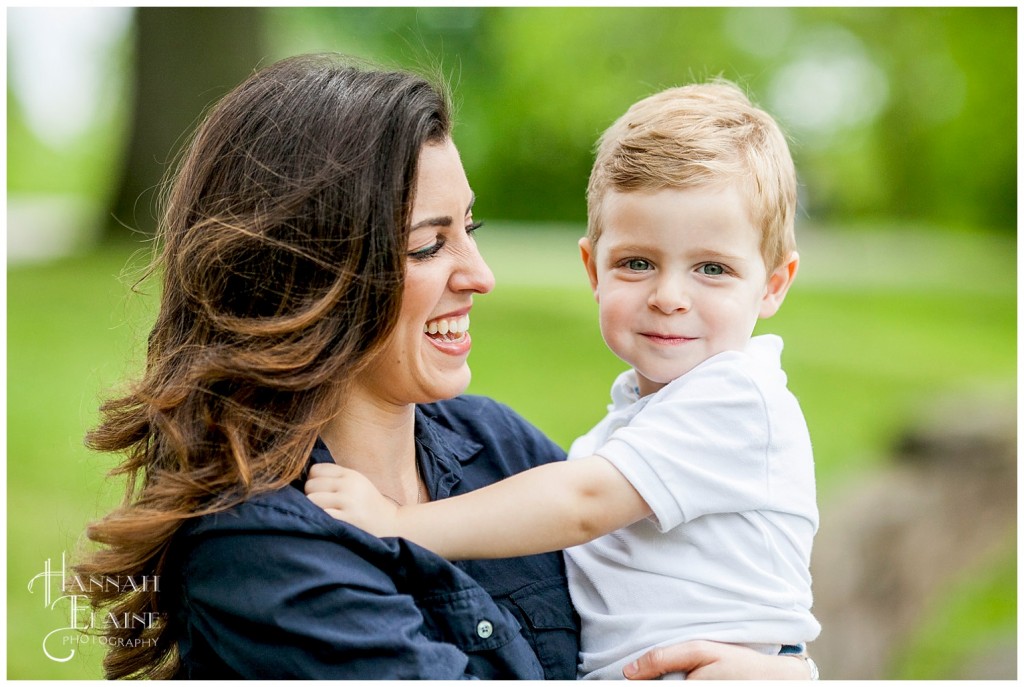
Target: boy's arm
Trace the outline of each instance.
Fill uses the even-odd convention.
[[[319,464],[312,467],[306,487],[307,495],[334,517],[351,522],[378,536],[402,536],[451,560],[510,557],[547,552],[581,544],[637,521],[651,514],[651,510],[629,482],[610,462],[598,456],[584,458],[539,466],[470,493],[425,504],[398,507],[379,494],[363,475],[333,464]]]

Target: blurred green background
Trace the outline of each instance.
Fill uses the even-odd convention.
[[[69,630],[69,602],[44,596],[45,579],[29,581],[81,547],[84,525],[119,502],[121,488],[104,477],[115,461],[82,448],[82,435],[96,420],[97,403],[140,367],[157,286],[129,291],[147,258],[159,180],[199,113],[256,66],[299,52],[341,51],[389,65],[441,71],[453,85],[458,106],[456,138],[486,226],[478,237],[499,284],[474,310],[473,391],[507,402],[564,446],[602,417],[610,382],[623,365],[605,350],[575,244],[585,224],[584,192],[596,136],[635,100],[665,87],[721,75],[742,84],[788,131],[800,179],[800,276],[781,313],[759,328],[784,335],[790,384],[804,407],[815,444],[824,538],[828,506],[849,496],[861,481],[891,470],[894,443],[934,399],[976,392],[1016,400],[1017,8],[856,8],[589,8],[585,7],[149,8],[7,9],[7,678],[99,678],[102,647],[79,642]],[[983,646],[1016,646],[1016,518],[982,527],[1006,527],[1005,543],[977,561],[956,561],[873,670],[824,676],[932,679],[987,676],[964,669]],[[829,656],[829,625],[826,617],[817,655]],[[818,574],[815,594],[828,596],[830,579]],[[863,559],[853,550],[845,563],[854,571]],[[1015,677],[1015,660],[998,676]]]

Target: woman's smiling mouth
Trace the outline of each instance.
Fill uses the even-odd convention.
[[[431,337],[448,337],[448,340],[459,338],[464,334],[468,332],[469,326],[469,318],[468,314],[461,315],[463,316],[440,318],[429,322],[424,325],[423,331]]]
[[[444,316],[427,322],[423,327],[423,332],[430,342],[439,350],[450,355],[461,355],[468,352],[471,346],[471,339],[468,331],[470,322],[467,312],[460,315]]]

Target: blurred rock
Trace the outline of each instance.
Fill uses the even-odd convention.
[[[1016,541],[1016,398],[1000,394],[962,395],[935,401],[898,440],[891,465],[846,488],[837,498],[819,499],[822,526],[816,541],[813,563],[816,614],[824,629],[810,649],[827,679],[884,679],[928,608],[940,600],[948,585],[977,569]],[[1016,679],[1016,641],[1004,646],[985,647],[997,655],[980,656],[959,668],[966,674],[948,677],[983,679]],[[957,637],[949,637],[951,649],[959,644]]]

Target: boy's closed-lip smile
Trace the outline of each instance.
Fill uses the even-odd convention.
[[[641,336],[650,341],[657,344],[670,345],[681,345],[696,340],[696,337],[689,337],[681,335],[671,334],[666,334],[655,332],[640,332]]]

